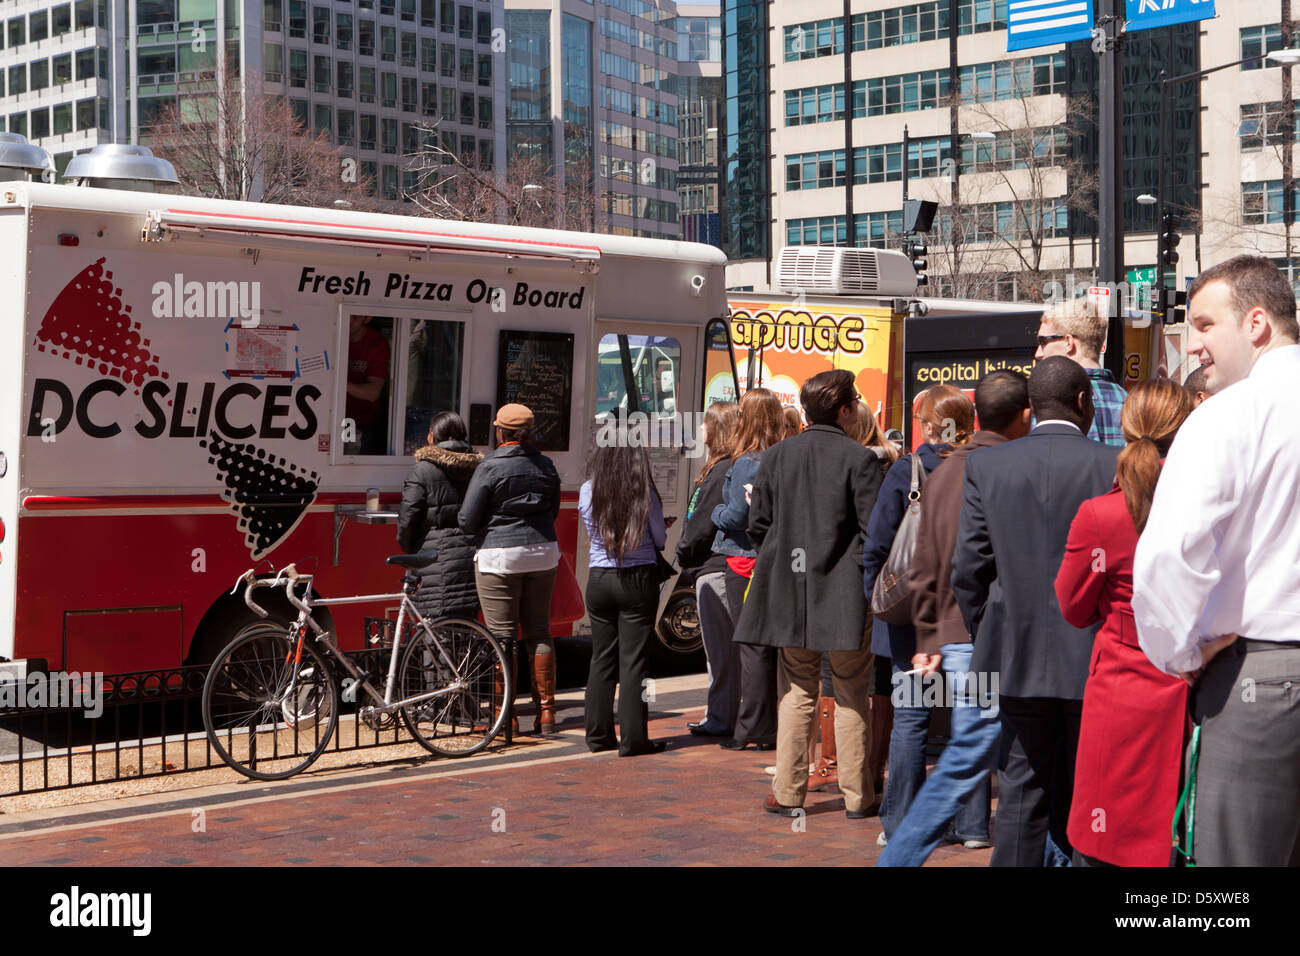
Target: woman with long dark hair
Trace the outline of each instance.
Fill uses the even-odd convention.
[[[734,442],[740,411],[735,403],[717,402],[706,409],[700,435],[708,451],[708,458],[694,486],[676,553],[678,566],[683,570],[700,568],[695,580],[698,618],[705,650],[709,682],[705,717],[700,721],[687,724],[691,734],[703,736],[732,737],[740,700],[738,650],[732,639],[734,629],[726,603],[725,579],[726,559],[711,548],[718,531],[712,520],[713,509],[723,501],[722,489]]]
[[[757,473],[762,453],[785,437],[786,425],[781,404],[773,392],[764,388],[751,388],[741,398],[739,424],[730,468],[724,481],[722,502],[713,511],[713,522],[719,530],[712,549],[726,558],[725,590],[733,628],[738,620],[758,552],[746,534],[750,505],[748,494]],[[777,713],[776,686],[777,655],[774,647],[741,643],[739,647],[741,702],[733,737],[719,744],[725,749],[743,750],[752,742],[758,750],[775,750]]]
[[[589,750],[596,752],[618,748],[620,757],[660,752],[666,744],[648,739],[648,709],[643,693],[660,590],[657,572],[657,550],[665,546],[666,530],[661,501],[652,481],[648,454],[644,447],[628,447],[625,434],[613,445],[596,447],[591,456],[588,479],[580,489],[579,510],[590,538],[589,565],[586,600],[592,633],[592,655],[585,696],[586,739]],[[614,700],[616,684],[619,688],[618,737],[615,733]]]
[[[458,514],[471,478],[483,457],[468,444],[466,424],[457,412],[445,411],[432,416],[428,433],[428,444],[414,452],[416,462],[406,477],[399,514],[398,535],[399,546],[406,554],[437,550],[438,561],[423,574],[420,586],[413,600],[420,612],[430,620],[447,615],[477,617],[480,607],[474,577],[474,547],[472,539],[458,528]]]
[[[1156,669],[1140,646],[1132,608],[1133,562],[1139,536],[1145,527],[1165,454],[1194,405],[1189,391],[1169,380],[1148,380],[1135,386],[1122,407],[1121,426],[1127,444],[1118,457],[1116,484],[1109,494],[1083,501],[1073,521],[1054,587],[1061,610],[1070,625],[1086,629],[1100,621],[1084,695],[1068,833],[1078,865],[1169,866],[1172,822],[1178,794],[1184,744],[1189,730],[1186,682]]]

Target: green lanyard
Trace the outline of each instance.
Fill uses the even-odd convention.
[[[1198,723],[1194,728],[1191,743],[1191,765],[1188,777],[1177,805],[1171,828],[1174,848],[1180,854],[1186,858],[1186,866],[1190,868],[1197,865],[1194,859],[1195,793],[1201,727]],[[1185,804],[1187,808],[1187,850],[1178,845],[1178,825]]]

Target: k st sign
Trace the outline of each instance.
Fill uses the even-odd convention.
[[[1127,7],[1126,12],[1127,17],[1126,32],[1132,32],[1213,18],[1216,16],[1214,0],[1126,0]]]

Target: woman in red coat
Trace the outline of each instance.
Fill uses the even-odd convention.
[[[1116,487],[1109,493],[1083,502],[1070,528],[1065,555],[1054,585],[1065,620],[1080,628],[1103,622],[1095,640],[1084,698],[1068,832],[1079,865],[1169,866],[1171,854],[1171,824],[1177,800],[1184,743],[1189,730],[1185,683],[1156,669],[1141,650],[1131,606],[1133,560],[1139,534],[1145,525],[1164,456],[1192,406],[1188,392],[1168,380],[1140,382],[1127,397],[1120,420],[1127,445],[1118,459]]]

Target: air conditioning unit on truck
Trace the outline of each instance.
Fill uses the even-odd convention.
[[[312,570],[321,596],[394,591],[395,573],[382,560],[398,551],[394,514],[414,451],[425,443],[430,416],[447,408],[462,413],[478,451],[489,451],[491,415],[506,401],[522,401],[536,412],[538,444],[555,462],[564,483],[558,533],[563,557],[552,610],[552,631],[567,636],[582,617],[587,550],[576,502],[601,410],[629,405],[660,418],[700,406],[705,358],[727,344],[707,323],[725,314],[723,255],[699,244],[215,200],[14,180],[0,183],[0,296],[6,304],[0,340],[0,657],[54,670],[119,673],[208,661],[252,615],[229,582],[260,561]],[[701,458],[689,456],[680,441],[649,449],[666,513],[682,517]],[[336,607],[331,621],[345,650],[362,646],[364,618],[397,610],[363,604]],[[645,351],[650,390],[617,374]],[[373,402],[349,396],[349,378],[383,384]],[[364,510],[369,488],[380,489],[379,513]],[[288,618],[289,608],[271,605],[272,616]]]

